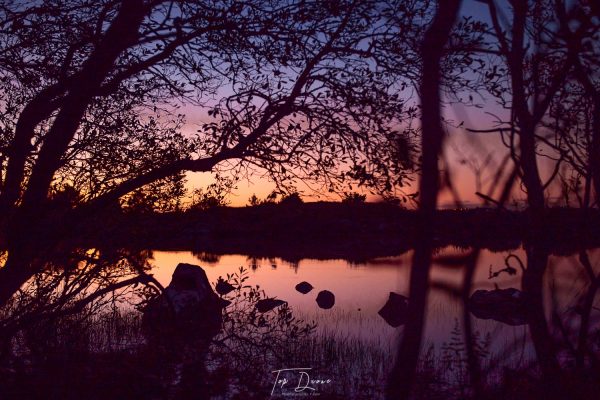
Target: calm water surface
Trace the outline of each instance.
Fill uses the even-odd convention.
[[[163,285],[167,285],[177,264],[182,262],[200,265],[205,269],[209,280],[213,283],[220,277],[237,272],[241,266],[248,269],[250,278],[247,283],[260,286],[268,296],[286,300],[294,311],[295,315],[309,321],[315,321],[320,332],[341,338],[348,337],[374,343],[384,348],[393,349],[401,329],[389,326],[377,313],[387,300],[391,291],[407,296],[411,256],[411,252],[396,257],[376,259],[360,264],[350,263],[343,260],[317,260],[307,259],[291,263],[278,258],[257,260],[244,255],[225,255],[208,260],[191,252],[173,252],[155,251],[153,263],[155,267],[152,272]],[[551,256],[547,277],[547,302],[549,307],[553,300],[558,312],[567,315],[574,306],[583,289],[582,271],[575,257],[557,257]],[[426,324],[425,341],[438,348],[449,341],[453,330],[462,319],[462,304],[442,289],[432,289],[429,302]],[[507,362],[532,355],[531,347],[527,340],[528,326],[511,326],[491,320],[481,320],[473,317],[474,329],[483,337],[489,333],[491,352],[501,353]],[[496,271],[505,267],[505,257],[513,253],[525,261],[525,254],[521,249],[511,252],[498,252],[482,251],[478,260],[473,289],[515,288],[520,289],[521,269],[516,261],[510,264],[518,270],[516,275],[503,274],[490,280],[490,269]],[[431,274],[432,281],[460,287],[462,273],[456,268],[435,264]],[[329,290],[336,295],[336,303],[332,309],[324,310],[317,306],[315,299],[319,290]],[[308,281],[316,288],[304,296],[293,288],[301,281]],[[461,250],[446,248],[439,252],[445,254],[458,254]],[[593,252],[591,259],[598,260],[598,252]]]

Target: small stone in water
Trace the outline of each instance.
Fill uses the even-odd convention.
[[[329,291],[325,290],[319,292],[316,301],[319,307],[323,309],[329,309],[333,307],[335,303],[335,297],[333,293]]]
[[[305,281],[303,281],[295,286],[295,289],[299,292],[303,294],[306,294],[310,292],[313,288],[313,286],[309,283]]]

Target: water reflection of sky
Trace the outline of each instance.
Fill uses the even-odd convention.
[[[271,297],[275,297],[288,301],[296,315],[307,320],[316,320],[320,331],[342,338],[354,338],[380,345],[385,348],[393,349],[396,337],[401,331],[389,326],[377,313],[387,300],[391,290],[407,296],[411,253],[391,258],[378,259],[362,264],[352,264],[342,260],[303,260],[294,265],[280,259],[253,260],[244,255],[223,255],[216,262],[206,263],[190,252],[154,252],[154,275],[164,285],[168,284],[176,265],[182,262],[195,264],[203,266],[210,281],[214,283],[218,277],[235,272],[242,266],[248,268],[250,275],[249,284],[258,285]],[[462,321],[462,303],[441,289],[432,289],[429,302],[426,324],[425,341],[439,348],[451,339],[451,333],[458,321]],[[480,320],[473,318],[474,330],[479,332],[482,337],[489,333],[491,340],[491,351],[499,355],[509,362],[528,359],[532,354],[531,346],[522,340],[529,334],[526,326],[511,326],[490,320]],[[581,269],[575,257],[553,257],[550,261],[547,277],[548,288],[553,285],[561,313],[567,316],[582,291]],[[515,254],[525,263],[524,251],[520,249],[513,252],[494,253],[489,251],[481,251],[474,279],[473,290],[479,289],[492,290],[496,285],[502,289],[512,287],[519,289],[522,271],[516,262],[510,264],[517,269],[517,275],[501,274],[498,278],[489,279],[490,270],[497,271],[505,267],[505,258],[510,254]],[[434,264],[430,280],[460,287],[462,274],[458,268]],[[329,290],[336,295],[336,304],[331,310],[318,309],[315,299],[319,290]],[[307,281],[314,286],[313,291],[304,295],[293,289],[300,281]],[[546,302],[549,314],[552,304],[552,296],[547,291]],[[449,248],[443,250],[443,254],[458,254],[460,250]],[[591,260],[599,260],[597,252],[592,254]],[[256,263],[257,269],[249,268]]]

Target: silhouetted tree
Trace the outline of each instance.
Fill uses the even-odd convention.
[[[556,46],[564,47],[563,51],[573,54],[573,66],[567,80],[550,108],[550,117],[544,126],[554,134],[552,145],[565,159],[570,167],[565,169],[566,174],[570,174],[575,182],[584,181],[578,187],[582,193],[579,197],[581,206],[586,207],[591,205],[592,186],[595,193],[595,202],[597,206],[600,189],[600,163],[598,155],[600,151],[600,78],[597,72],[597,67],[600,62],[600,48],[597,43],[600,32],[600,24],[597,20],[598,8],[586,1],[577,1],[568,5],[558,2],[555,7],[558,23],[560,28]]]
[[[44,263],[34,261],[49,256],[58,242],[75,235],[79,226],[90,223],[103,210],[153,184],[156,189],[152,196],[163,198],[181,192],[183,172],[229,169],[238,172],[257,167],[265,170],[282,186],[296,178],[315,180],[334,190],[349,179],[387,189],[403,184],[414,165],[413,128],[407,123],[417,112],[400,94],[407,89],[419,58],[411,46],[417,43],[423,20],[427,18],[427,2],[345,1],[292,1],[288,2],[215,0],[198,2],[146,0],[117,1],[64,0],[34,1],[0,2],[0,65],[2,190],[0,198],[2,245],[8,249],[8,258],[0,273],[0,304],[6,301],[24,281],[43,268]],[[203,106],[212,120],[192,134],[183,134],[184,119],[177,109]],[[77,193],[77,203],[49,212],[49,198],[68,187]]]
[[[485,97],[493,96],[498,104],[506,109],[509,116],[506,121],[499,115],[498,126],[488,131],[499,131],[508,149],[527,193],[527,199],[530,209],[539,212],[545,205],[546,190],[560,174],[561,166],[568,164],[568,171],[575,171],[586,178],[586,153],[591,147],[582,152],[581,129],[575,133],[571,118],[579,107],[571,107],[582,99],[575,100],[577,89],[573,78],[577,75],[584,79],[590,76],[589,68],[597,63],[599,52],[592,44],[598,32],[598,25],[593,18],[593,10],[587,1],[565,2],[560,0],[526,1],[521,2],[482,0],[489,8],[488,18],[491,33],[486,40],[485,52],[488,56],[480,71]],[[549,159],[555,165],[549,177],[542,181],[538,164],[541,159]],[[582,63],[588,72],[582,71]]]
[[[598,24],[593,18],[594,8],[587,2],[564,2],[559,0],[498,2],[486,0],[493,31],[493,46],[498,52],[498,58],[492,57],[484,76],[488,89],[510,113],[510,120],[498,127],[510,149],[511,155],[526,190],[530,216],[530,230],[526,242],[527,268],[523,275],[523,288],[528,297],[531,335],[547,387],[547,393],[552,396],[562,392],[556,348],[545,318],[543,300],[544,275],[548,262],[548,252],[544,244],[544,214],[546,189],[560,173],[561,162],[568,164],[567,171],[573,171],[585,180],[583,205],[589,204],[590,189],[589,184],[595,173],[594,163],[597,156],[591,126],[586,126],[581,116],[593,101],[593,91],[589,85],[590,67],[597,62],[599,53],[593,42],[598,33]],[[542,157],[550,157],[555,164],[554,170],[545,183],[541,179],[538,163]],[[582,81],[588,83],[588,89],[583,90],[576,88]]]

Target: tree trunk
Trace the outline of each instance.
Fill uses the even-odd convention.
[[[11,213],[11,210],[21,194],[21,187],[25,173],[25,167],[26,161],[32,149],[31,141],[34,136],[35,127],[49,116],[56,107],[56,104],[52,101],[65,90],[63,86],[58,84],[43,90],[36,96],[25,106],[18,119],[15,129],[15,136],[11,143],[8,153],[9,154],[5,178],[0,196],[0,211],[6,216]]]
[[[87,107],[110,72],[121,53],[137,40],[139,28],[149,8],[140,0],[129,0],[122,2],[119,13],[94,51],[86,61],[81,69],[76,80],[72,82],[69,92],[62,101],[61,108],[52,126],[44,138],[44,142],[32,171],[23,199],[22,206],[28,212],[34,211],[45,201],[56,170],[60,167],[61,159],[78,129]]]
[[[433,241],[433,220],[435,212],[439,187],[439,174],[438,159],[442,146],[444,132],[441,125],[440,94],[441,75],[440,64],[444,54],[444,48],[456,18],[461,2],[460,0],[445,0],[439,2],[438,9],[432,24],[425,34],[421,50],[423,65],[421,80],[422,132],[422,171],[420,183],[420,199],[419,212],[421,220],[418,234],[419,238],[411,268],[408,318],[398,350],[396,362],[390,375],[386,393],[388,399],[409,398],[416,372],[422,341],[429,282],[428,283]]]
[[[541,181],[537,164],[537,158],[535,148],[535,128],[526,123],[521,124],[520,147],[520,161],[523,172],[523,182],[527,190],[527,195],[528,205],[536,220],[535,215],[543,211],[545,205],[544,194],[544,189]],[[533,221],[537,223],[538,221]]]
[[[525,85],[523,65],[526,58],[526,52],[524,46],[528,7],[528,3],[524,1],[518,1],[513,4],[512,50],[506,55],[510,70],[513,101],[513,112],[519,127],[519,134],[520,166],[523,171],[523,183],[526,188],[529,208],[536,214],[542,211],[544,207],[544,191],[537,164],[535,131],[536,123],[529,109],[525,91]]]

